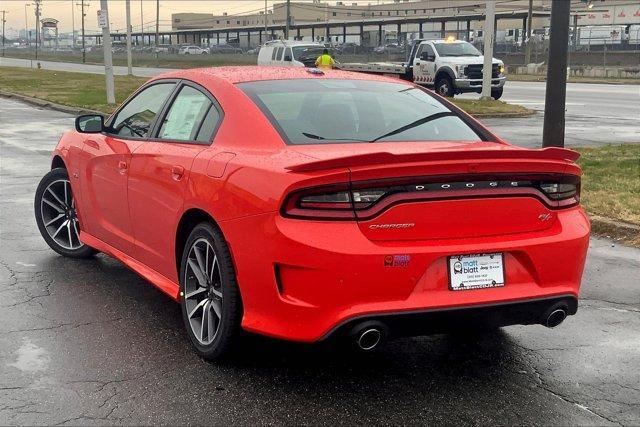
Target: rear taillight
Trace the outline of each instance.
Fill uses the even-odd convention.
[[[542,174],[511,175],[496,175],[442,176],[399,178],[355,182],[350,185],[346,183],[309,188],[292,192],[287,198],[282,209],[283,216],[295,218],[306,218],[335,220],[370,219],[396,204],[421,201],[491,197],[528,196],[537,198],[550,208],[554,209],[570,207],[579,203],[580,193],[580,178],[574,175]]]

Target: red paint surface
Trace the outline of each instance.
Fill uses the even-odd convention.
[[[514,301],[556,295],[578,295],[588,243],[589,221],[580,205],[552,210],[534,197],[494,195],[460,200],[436,200],[397,204],[371,219],[334,221],[284,218],[279,212],[290,191],[320,185],[412,176],[457,175],[491,173],[552,173],[580,175],[572,150],[531,150],[515,147],[492,135],[493,142],[392,143],[286,146],[274,128],[250,99],[233,84],[241,81],[299,78],[346,78],[399,81],[395,79],[335,71],[317,77],[297,68],[222,67],[214,69],[179,71],[154,78],[181,78],[196,81],[216,97],[225,115],[211,146],[124,140],[105,135],[67,132],[53,154],[62,157],[72,177],[72,186],[77,198],[83,241],[120,260],[174,298],[178,298],[178,271],[175,242],[178,223],[187,210],[198,209],[212,217],[221,229],[231,249],[243,302],[243,327],[256,332],[288,339],[313,342],[347,319],[364,314]],[[453,292],[448,290],[446,258],[452,254],[504,252],[506,285],[499,288]],[[407,266],[390,269],[383,264],[388,255],[411,255]],[[368,224],[414,223],[410,229],[372,230]],[[280,284],[273,272],[278,265]],[[537,217],[551,213],[544,222]]]

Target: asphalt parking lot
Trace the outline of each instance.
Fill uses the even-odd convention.
[[[119,263],[103,255],[81,261],[62,258],[49,249],[39,235],[33,215],[33,194],[40,177],[48,170],[50,154],[62,131],[72,126],[72,116],[34,108],[0,98],[0,424],[247,424],[251,423],[328,424],[408,423],[473,424],[640,424],[640,250],[620,246],[603,239],[592,239],[579,312],[553,331],[542,326],[508,327],[497,333],[482,335],[441,335],[395,341],[370,354],[357,354],[335,346],[306,346],[250,337],[233,358],[221,363],[207,363],[196,357],[183,330],[180,307]]]

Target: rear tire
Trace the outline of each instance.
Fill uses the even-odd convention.
[[[444,97],[453,97],[455,93],[452,79],[448,75],[444,75],[438,77],[436,81],[434,89],[440,95]]]
[[[79,240],[80,226],[77,218],[75,200],[72,192],[67,170],[63,168],[55,168],[46,174],[41,180],[37,188],[34,203],[34,209],[37,225],[42,236],[51,249],[64,256],[72,258],[87,258],[95,255],[96,251]]]
[[[497,100],[501,98],[503,94],[503,88],[498,88],[500,89],[495,89],[491,91],[491,97]]]
[[[190,340],[199,355],[204,359],[213,360],[222,356],[229,350],[240,335],[240,324],[242,308],[241,300],[230,252],[221,232],[209,222],[202,222],[192,230],[185,244],[180,269],[180,298],[184,323]]]

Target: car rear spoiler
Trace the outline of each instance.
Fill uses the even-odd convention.
[[[554,160],[574,162],[581,155],[577,152],[569,149],[553,147],[539,149],[491,149],[471,150],[437,151],[420,153],[396,154],[385,152],[378,152],[348,156],[332,159],[315,161],[289,166],[284,169],[294,172],[308,172],[347,167],[366,166],[384,164],[393,164],[426,161],[461,160],[500,159],[513,159]]]

